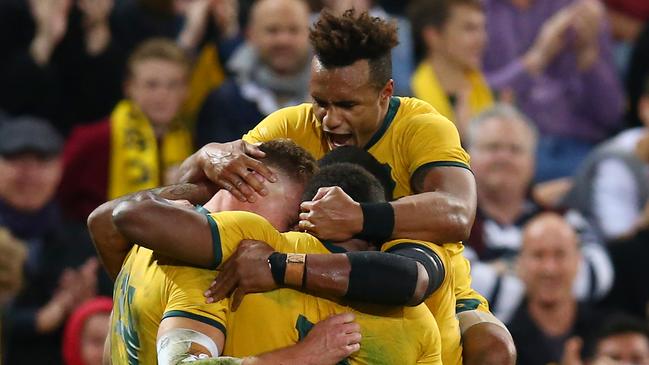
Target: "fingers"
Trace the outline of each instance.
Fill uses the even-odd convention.
[[[232,311],[236,311],[241,303],[246,292],[240,288],[235,288],[233,294],[231,301],[231,309]]]
[[[316,194],[312,199],[312,201],[316,201],[321,199],[325,196],[330,192],[335,190],[337,188],[335,187],[322,187],[324,188],[319,188]]]
[[[248,155],[254,158],[262,158],[266,157],[266,154],[259,148],[257,144],[251,144],[247,142],[243,141],[243,144],[244,152]]]

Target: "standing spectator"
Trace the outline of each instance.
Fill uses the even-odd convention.
[[[92,210],[105,201],[135,191],[160,186],[166,181],[172,181],[174,170],[191,152],[191,141],[190,134],[178,119],[178,114],[186,95],[188,63],[182,50],[171,41],[163,39],[154,39],[144,43],[130,56],[125,91],[129,98],[120,102],[109,117],[95,124],[80,127],[74,131],[67,143],[64,154],[65,171],[60,192],[64,209],[69,217],[84,221]]]
[[[544,365],[558,362],[562,357],[565,343],[568,338],[575,335],[585,336],[601,318],[587,306],[579,303],[573,293],[574,281],[577,274],[580,258],[578,237],[570,225],[559,215],[552,213],[543,213],[530,221],[526,226],[523,233],[523,243],[518,264],[520,276],[526,287],[526,300],[520,305],[512,319],[508,324],[518,351],[517,365]]]
[[[542,181],[571,175],[593,146],[620,128],[623,108],[623,96],[615,68],[608,31],[605,26],[603,5],[597,0],[488,0],[484,2],[487,18],[488,44],[484,59],[484,69],[489,83],[496,92],[513,92],[513,97],[524,113],[530,117],[539,128],[541,134],[538,146],[536,180]]]
[[[307,4],[300,0],[261,0],[252,5],[247,42],[235,52],[228,66],[235,76],[208,95],[199,115],[197,130],[197,145],[201,146],[210,142],[225,142],[240,138],[243,134],[252,128],[267,115],[283,107],[308,101],[308,85],[310,73],[310,53],[308,41],[309,14]]]
[[[493,104],[492,94],[480,70],[486,39],[485,18],[480,0],[420,0],[412,4],[410,11],[413,27],[425,50],[425,59],[420,63],[411,79],[411,86],[414,96],[428,102],[443,115],[456,124],[461,136],[465,136],[469,120]]]
[[[3,50],[3,56],[0,60],[0,105],[13,115],[34,114],[50,119],[60,131],[67,133],[75,123],[87,120],[95,120],[111,109],[120,96],[120,83],[124,54],[112,35],[108,20],[114,0],[7,0],[0,3],[0,45]]]
[[[527,222],[546,210],[529,196],[534,168],[534,154],[537,138],[534,126],[527,118],[511,106],[497,105],[482,114],[472,122],[469,132],[469,151],[472,157],[472,167],[476,180],[478,196],[478,207],[474,224],[469,238],[466,242],[466,254],[472,261],[473,287],[487,297],[494,312],[502,321],[508,321],[522,297],[524,287],[513,271],[515,260],[522,245],[522,228]],[[603,297],[610,288],[613,278],[612,266],[601,239],[579,213],[574,210],[563,212],[564,217],[580,235],[581,256],[574,288],[578,298],[587,301]]]
[[[98,265],[96,258],[87,259],[92,255],[92,247],[83,226],[69,224],[62,220],[54,196],[62,171],[61,155],[62,139],[52,126],[45,122],[31,118],[7,121],[0,129],[0,226],[4,227],[27,246],[27,258],[24,269],[25,280],[22,290],[7,308],[2,322],[3,336],[6,346],[5,363],[14,365],[39,363],[60,364],[60,331],[67,314],[85,299],[95,295],[97,282],[96,273]],[[79,269],[74,269],[85,262]]]
[[[645,222],[644,211],[649,211],[649,77],[647,77],[645,89],[638,104],[641,118],[644,126],[629,129],[610,139],[594,150],[575,176],[573,188],[564,200],[564,204],[582,212],[604,236],[608,240],[615,240],[632,237]]]
[[[68,320],[64,331],[63,344],[64,365],[97,365],[102,364],[104,350],[104,346],[109,330],[110,315],[113,303],[111,298],[107,297],[97,297],[87,301],[73,312]]]

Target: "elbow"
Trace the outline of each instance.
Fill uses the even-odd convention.
[[[517,355],[515,346],[510,334],[507,330],[500,326],[492,323],[481,323],[470,328],[462,335],[464,363],[467,365],[515,365]]]
[[[142,206],[149,198],[144,194],[137,194],[133,200],[128,200],[118,203],[112,211],[112,222],[115,227],[122,235],[130,240],[137,239],[139,236],[138,232],[140,231],[141,227],[144,227],[144,222],[140,222],[144,216],[142,212]]]
[[[465,241],[469,238],[475,214],[470,212],[466,209],[460,208],[454,213],[449,215],[449,220],[447,224],[447,238],[443,242],[456,242]]]
[[[98,231],[102,227],[104,222],[110,221],[110,218],[112,210],[112,202],[109,201],[104,203],[98,207],[93,210],[90,214],[87,219],[87,226],[90,233],[92,234]]]

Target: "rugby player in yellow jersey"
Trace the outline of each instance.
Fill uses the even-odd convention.
[[[348,358],[349,364],[441,364],[441,339],[435,320],[425,305],[410,307],[357,304],[350,308],[345,304],[314,297],[289,289],[280,289],[269,293],[247,295],[237,311],[228,315],[225,354],[241,357],[294,343],[304,336],[312,324],[331,314],[353,310],[364,337],[360,350]],[[328,247],[333,250],[344,251],[343,247],[323,244],[309,234],[292,232],[282,236],[258,215],[241,212],[223,212],[210,215],[211,229],[205,217],[193,211],[179,208],[152,199],[127,202],[116,215],[115,223],[119,231],[127,237],[144,245],[159,246],[184,261],[198,262],[204,265],[219,265],[212,258],[228,258],[243,237],[262,239],[273,243],[279,251],[321,253],[325,255],[308,255],[308,260],[315,260],[316,268],[326,262],[318,259],[331,257]],[[428,285],[424,279],[419,289],[407,284],[413,276],[418,283],[418,276],[428,279],[426,271],[419,273],[420,264],[408,258],[408,251],[418,253],[408,245],[418,245],[419,250],[435,251],[447,257],[445,250],[431,244],[403,242],[394,242],[386,247],[391,253],[353,252],[337,257],[351,264],[351,272],[357,269],[366,272],[373,280],[349,276],[350,287],[361,286],[356,291],[372,286],[409,288],[400,292],[408,296],[423,297]],[[311,193],[321,186],[338,182],[355,197],[361,201],[384,200],[384,192],[374,177],[358,167],[350,164],[329,166],[315,175],[310,185],[316,184]],[[437,279],[435,286],[444,289],[448,303],[448,311],[453,318],[454,297],[452,290],[452,277],[446,277],[441,267],[429,270]],[[304,279],[299,275],[291,280],[291,264],[285,264],[285,270],[278,270],[288,285],[300,287]],[[364,266],[359,260],[376,260],[377,256],[383,256],[383,265]],[[395,265],[397,270],[391,276],[371,277]],[[316,273],[305,274],[305,280],[327,285],[326,281],[314,281]],[[288,260],[280,258],[273,266],[281,267]],[[205,240],[205,233],[211,230],[214,240]],[[359,246],[358,242],[348,242],[346,247]],[[350,300],[352,292],[348,291],[345,297]],[[174,229],[172,222],[180,226]]]
[[[157,189],[120,198],[104,204],[95,210],[89,218],[89,228],[103,263],[112,278],[117,278],[114,295],[115,305],[111,320],[111,333],[106,347],[105,362],[117,364],[176,364],[185,357],[174,358],[169,355],[170,349],[191,343],[193,347],[185,347],[186,357],[194,353],[201,353],[217,356],[223,347],[223,306],[214,308],[202,303],[202,288],[211,282],[213,271],[193,269],[189,274],[177,266],[165,265],[170,259],[154,255],[151,251],[137,245],[133,245],[117,231],[110,218],[113,213],[119,214],[120,204],[133,199],[140,200],[149,197],[180,199],[203,203],[214,196],[209,203],[218,208],[256,211],[263,215],[279,229],[287,229],[296,218],[297,206],[304,183],[314,171],[316,165],[310,155],[289,141],[275,141],[261,145],[261,149],[267,153],[268,162],[279,175],[281,184],[273,187],[264,201],[256,205],[239,202],[232,198],[228,199],[227,192],[216,193],[207,185],[186,185]],[[348,315],[331,318],[316,325],[314,332],[298,345],[249,359],[245,363],[257,364],[272,363],[279,360],[313,364],[312,359],[315,355],[324,361],[319,363],[335,362],[357,349],[358,345],[351,336],[359,336],[354,323],[349,323],[353,318]],[[160,338],[158,355],[156,349],[156,337]]]
[[[263,156],[252,143],[280,137],[289,137],[318,157],[331,149],[345,145],[363,147],[389,168],[394,184],[392,191],[395,201],[384,204],[359,204],[337,189],[322,189],[311,202],[303,203],[300,225],[322,239],[344,240],[356,236],[382,241],[391,238],[408,238],[440,243],[457,243],[451,251],[455,273],[458,316],[463,330],[464,364],[515,364],[515,350],[512,339],[504,325],[489,313],[486,300],[470,288],[469,263],[461,254],[463,248],[459,242],[468,237],[476,208],[475,182],[468,165],[468,156],[461,147],[457,131],[452,123],[438,113],[429,105],[416,99],[393,97],[390,51],[397,42],[395,26],[368,15],[349,11],[340,16],[323,13],[311,32],[310,37],[314,50],[310,88],[313,104],[282,109],[270,115],[240,141],[223,144],[209,144],[187,159],[181,168],[183,181],[192,182],[208,178],[243,200],[254,199],[254,191],[263,194],[270,182],[260,181],[256,176],[273,177],[258,159]]]

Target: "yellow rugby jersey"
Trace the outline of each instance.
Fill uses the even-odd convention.
[[[424,246],[434,251],[440,258],[444,266],[445,272],[444,279],[440,287],[424,302],[431,312],[436,320],[440,331],[442,343],[442,356],[443,364],[448,365],[462,365],[462,355],[461,336],[459,323],[456,317],[456,302],[454,293],[455,283],[454,269],[451,260],[450,253],[444,248],[432,243],[424,241],[405,239],[398,239],[382,244],[381,251],[388,252],[401,248],[416,246]]]
[[[205,304],[204,291],[214,279],[214,271],[179,266],[161,265],[151,250],[135,245],[129,253],[116,280],[113,297],[114,305],[110,328],[111,359],[113,364],[144,365],[157,364],[156,342],[159,325],[163,318],[181,316],[197,320],[219,328],[225,333],[225,311],[227,307],[227,301],[211,304]]]
[[[455,166],[469,168],[469,156],[461,146],[459,135],[454,124],[425,102],[415,98],[399,97],[391,97],[389,108],[382,125],[364,148],[389,169],[394,185],[392,196],[396,199],[413,194],[410,182],[411,176],[422,166]],[[250,143],[264,142],[279,138],[290,138],[319,159],[330,149],[322,133],[322,124],[314,115],[311,104],[302,104],[298,106],[281,109],[269,115],[242,138]],[[471,288],[470,264],[462,254],[464,246],[460,243],[443,245],[449,250],[455,270],[455,291],[458,312],[477,308],[489,312],[487,300]]]
[[[294,344],[304,337],[314,324],[338,313],[353,312],[360,326],[363,337],[360,351],[340,364],[442,364],[442,344],[437,322],[426,306],[406,307],[385,306],[332,301],[305,294],[291,289],[278,289],[267,293],[246,295],[236,312],[229,312],[227,319],[228,329],[224,354],[229,356],[242,357],[258,354]],[[219,256],[216,265],[229,257],[243,238],[263,240],[280,252],[323,254],[334,252],[346,252],[342,248],[324,243],[307,233],[293,232],[280,234],[263,217],[247,212],[220,212],[209,215],[214,237],[214,250]],[[449,304],[450,315],[455,322],[453,304]],[[451,290],[449,296],[453,297]]]

